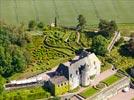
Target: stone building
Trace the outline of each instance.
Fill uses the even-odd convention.
[[[60,73],[59,74],[64,76],[68,79],[70,87],[70,90],[74,89],[80,85],[82,86],[86,86],[90,85],[90,84],[93,80],[93,76],[95,79],[95,76],[100,74],[100,69],[101,63],[97,57],[94,53],[90,53],[85,51],[83,51],[80,56],[79,56],[75,58],[71,61],[64,64],[60,64],[56,71],[56,73]]]
[[[69,83],[66,77],[62,76],[55,76],[48,81],[49,88],[52,94],[56,96],[59,95],[63,94],[69,91],[70,85],[69,87]]]

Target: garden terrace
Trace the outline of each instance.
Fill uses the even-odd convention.
[[[108,86],[111,85],[122,78],[123,76],[121,74],[117,73],[113,75],[102,81],[103,82]]]
[[[89,87],[85,90],[80,93],[79,95],[86,99],[87,98],[88,98],[95,95],[96,94],[100,94],[98,93],[104,90],[104,89],[109,88],[109,86],[115,83],[120,80],[124,77],[126,76],[123,72],[119,70],[118,72],[117,70],[117,73],[107,78],[95,86],[91,87]]]
[[[85,98],[85,99],[97,93],[98,92],[100,91],[98,90],[93,87],[89,87],[89,88],[79,94],[81,96]]]
[[[28,44],[26,48],[27,48],[27,51],[29,51],[29,55],[31,55],[31,62],[28,66],[28,67],[23,73],[19,73],[12,76],[10,79],[18,79],[32,76],[37,74],[43,72],[50,70],[54,67],[61,63],[63,63],[73,58],[74,58],[75,54],[76,51],[82,48],[88,48],[91,46],[92,40],[89,35],[88,37],[87,35],[89,34],[84,33],[80,33],[80,43],[77,43],[77,39],[78,37],[75,31],[71,30],[67,30],[60,28],[50,28],[52,29],[48,29],[42,32],[44,34],[39,35],[35,35],[35,32],[32,36],[32,43]],[[32,34],[32,32],[30,33]]]

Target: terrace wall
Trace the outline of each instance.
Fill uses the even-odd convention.
[[[89,100],[106,100],[115,95],[121,90],[125,87],[130,85],[130,78],[125,76],[125,77],[115,83],[108,87],[104,89],[98,93],[86,99]]]

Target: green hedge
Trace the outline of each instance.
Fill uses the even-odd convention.
[[[45,90],[41,87],[32,87],[30,88],[18,89],[16,90],[6,91],[3,93],[4,94],[0,96],[0,100],[32,100],[44,98],[47,98],[51,96],[50,93]]]

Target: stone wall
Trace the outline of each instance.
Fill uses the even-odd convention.
[[[22,84],[6,84],[4,85],[5,89],[6,90],[10,90],[22,88],[32,87],[39,86],[44,86],[44,82],[36,82],[36,83]]]
[[[123,88],[130,85],[130,78],[125,76],[125,77],[118,81],[112,85],[106,88],[105,88],[98,93],[88,98],[87,100],[106,100],[115,95],[119,92],[118,91],[122,90]]]

